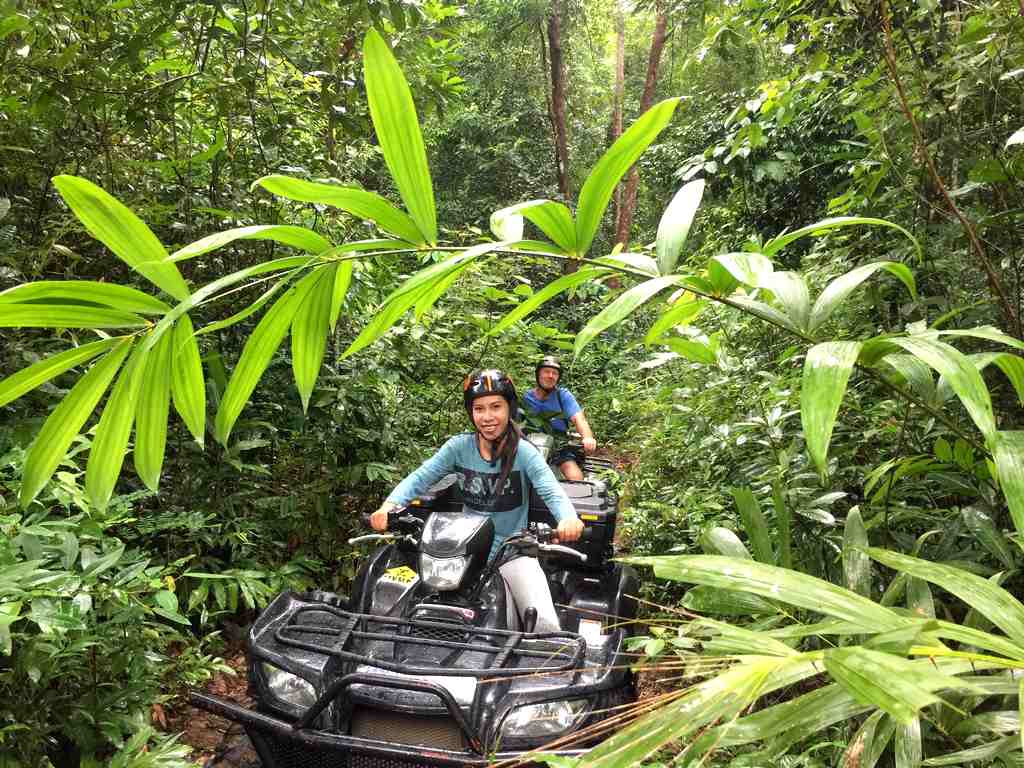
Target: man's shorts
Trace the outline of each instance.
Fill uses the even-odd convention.
[[[559,466],[569,461],[573,461],[582,467],[585,454],[580,446],[568,445],[564,445],[553,452],[549,459],[549,463]]]

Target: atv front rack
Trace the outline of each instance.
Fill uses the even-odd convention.
[[[287,623],[276,630],[274,637],[279,644],[407,675],[454,676],[489,678],[573,672],[581,667],[586,651],[586,640],[579,634],[568,632],[527,633],[475,626],[456,622],[400,618],[352,612],[325,603],[316,605],[305,605],[295,610]],[[419,667],[350,650],[353,642],[366,640],[390,643],[395,651],[398,645],[418,645],[457,651],[465,651],[496,655],[485,670],[443,666]],[[538,666],[506,666],[514,657],[543,660]],[[305,614],[322,614],[312,621],[301,621]],[[456,634],[460,639],[445,639]],[[332,618],[327,622],[325,614]]]

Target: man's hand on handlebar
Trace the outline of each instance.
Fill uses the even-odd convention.
[[[586,454],[592,454],[596,451],[597,445],[596,440],[592,437],[587,437],[582,439],[582,443],[583,449]]]
[[[559,542],[574,542],[580,539],[584,529],[584,523],[576,516],[559,522],[557,529],[557,537]]]

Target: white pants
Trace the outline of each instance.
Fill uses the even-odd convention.
[[[557,632],[561,629],[545,574],[537,560],[531,557],[519,557],[500,566],[499,570],[512,596],[520,619],[529,607],[537,609],[537,619],[534,632]]]

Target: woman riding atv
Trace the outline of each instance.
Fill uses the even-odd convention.
[[[558,521],[558,536],[561,541],[572,542],[579,539],[584,527],[570,501],[536,448],[525,440],[510,416],[517,408],[517,397],[513,383],[505,373],[494,368],[473,372],[463,381],[464,404],[476,432],[457,435],[446,442],[439,451],[403,480],[370,519],[371,526],[379,532],[387,529],[388,512],[408,504],[445,475],[456,473],[464,506],[472,511],[492,517],[495,527],[495,537],[489,558],[493,558],[507,538],[527,526],[530,483]],[[535,558],[518,558],[501,565],[500,572],[511,592],[521,615],[531,606],[537,610],[536,632],[559,631],[559,623],[545,575]]]

